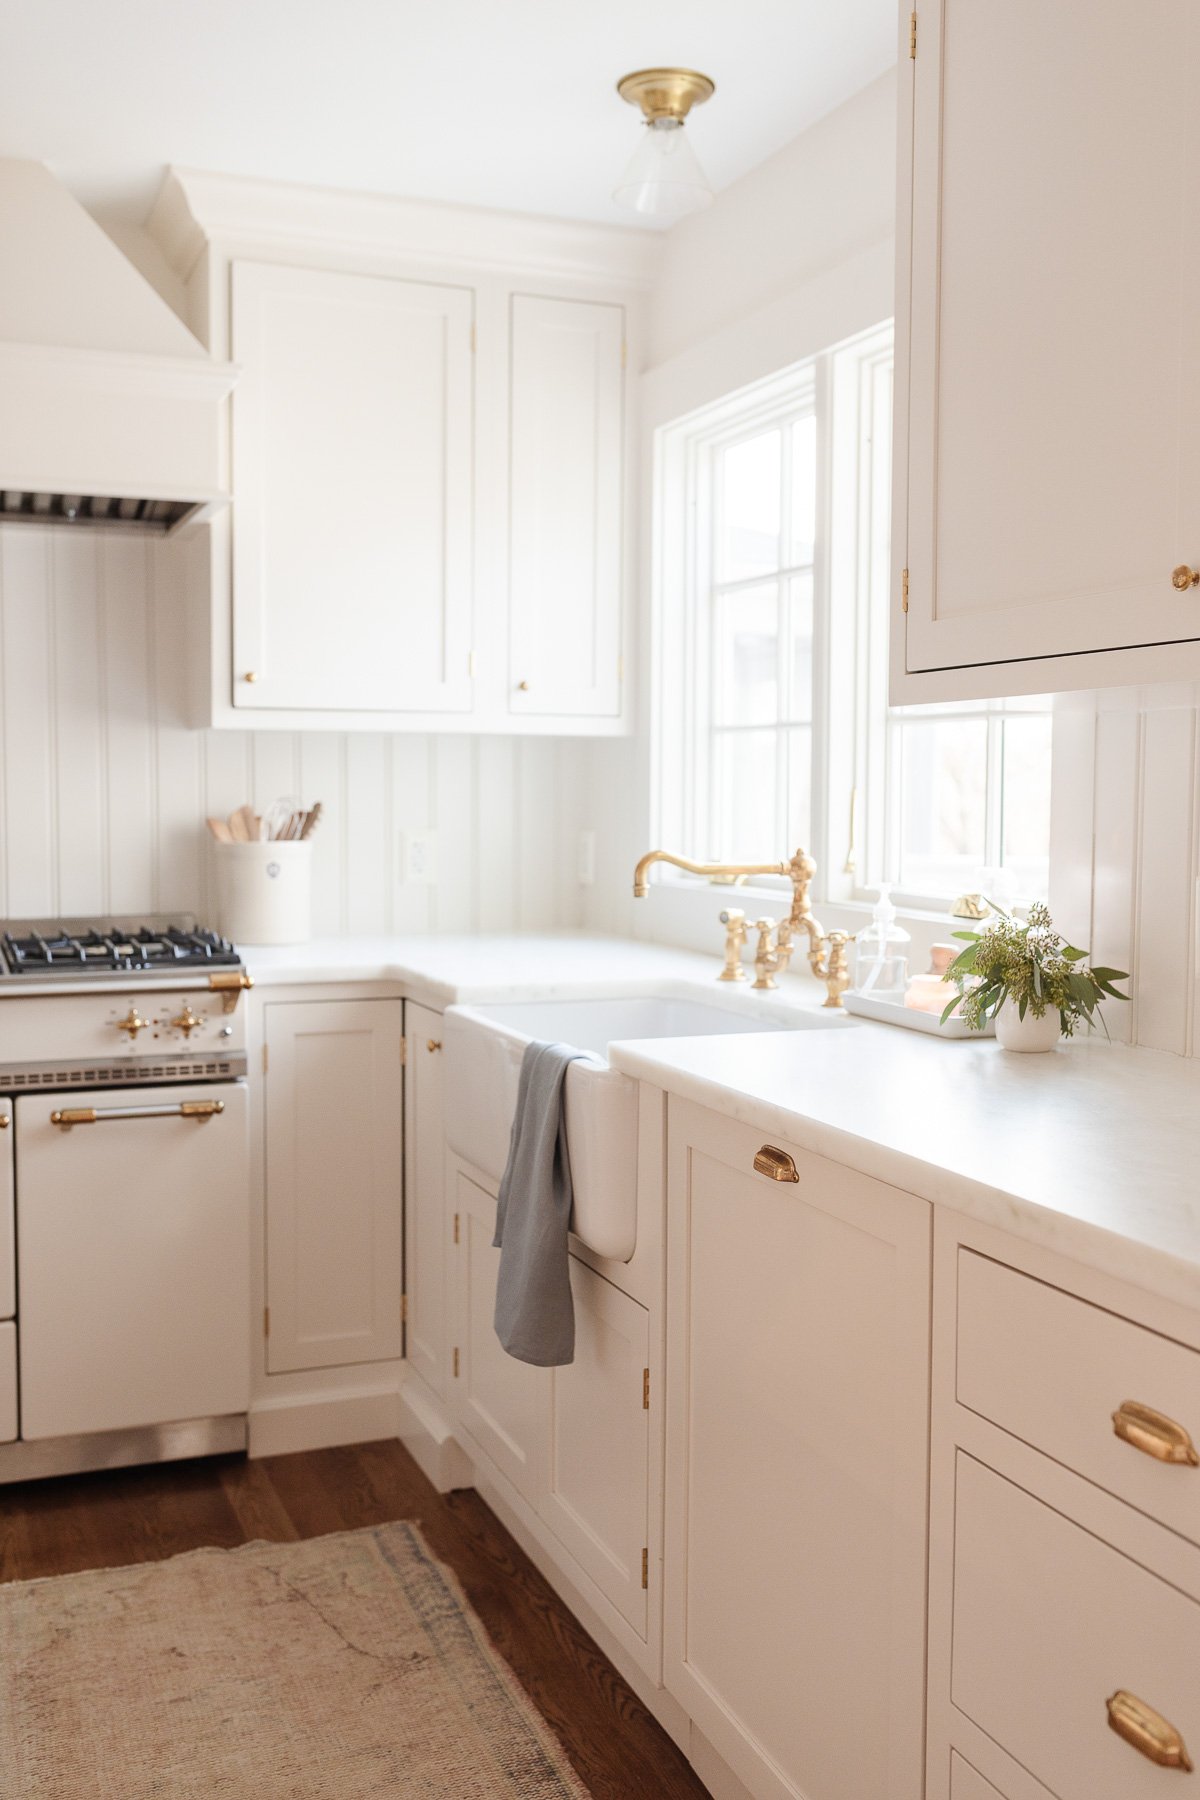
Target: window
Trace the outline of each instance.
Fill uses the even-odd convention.
[[[658,651],[657,782],[661,836],[700,860],[768,861],[803,843],[817,856],[822,897],[858,901],[889,880],[904,903],[937,909],[982,883],[999,900],[1042,896],[1048,874],[1050,715],[1045,699],[894,709],[887,704],[887,650],[890,586],[891,326],[806,362],[658,433],[656,533]]]

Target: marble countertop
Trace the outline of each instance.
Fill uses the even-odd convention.
[[[1189,1306],[1200,1307],[1200,1062],[1091,1039],[1065,1042],[1048,1055],[1003,1052],[994,1041],[943,1041],[898,1027],[861,1021],[854,1030],[649,1041],[612,1047],[610,1061],[625,1073],[925,1197]]]

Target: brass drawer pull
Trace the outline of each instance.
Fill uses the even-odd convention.
[[[1152,1408],[1128,1399],[1112,1415],[1113,1430],[1117,1436],[1141,1452],[1163,1462],[1194,1467],[1200,1466],[1200,1457],[1186,1428]]]
[[[1129,1744],[1147,1758],[1160,1766],[1191,1772],[1193,1765],[1181,1735],[1164,1717],[1128,1691],[1118,1690],[1106,1702],[1110,1727]]]
[[[799,1178],[793,1158],[789,1154],[770,1145],[763,1145],[755,1155],[753,1163],[754,1170],[778,1182],[798,1183]]]

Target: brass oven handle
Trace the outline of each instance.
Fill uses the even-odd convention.
[[[159,1105],[97,1109],[89,1107],[55,1110],[50,1115],[50,1122],[65,1130],[77,1125],[88,1125],[111,1120],[132,1120],[154,1118],[192,1118],[202,1123],[223,1112],[225,1104],[222,1100],[205,1100]]]
[[[1114,1434],[1136,1449],[1162,1462],[1195,1467],[1200,1465],[1200,1457],[1186,1428],[1153,1408],[1132,1400],[1125,1400],[1112,1415]]]
[[[1162,1715],[1128,1691],[1118,1690],[1106,1702],[1109,1724],[1114,1731],[1144,1756],[1160,1766],[1191,1772],[1193,1765],[1181,1735]]]
[[[787,1153],[773,1146],[763,1145],[755,1155],[753,1161],[753,1168],[758,1172],[778,1182],[798,1183],[799,1178],[793,1158]]]

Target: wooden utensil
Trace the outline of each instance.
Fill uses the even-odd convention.
[[[261,834],[261,820],[249,804],[244,804],[235,816],[240,816],[246,835],[243,841],[252,842],[260,842]]]
[[[234,842],[243,843],[250,841],[247,827],[243,815],[243,809],[239,808],[229,815],[228,828],[231,837]]]
[[[209,817],[206,822],[209,829],[214,838],[219,842],[228,843],[235,841],[232,833],[227,823],[219,818]]]
[[[301,841],[307,840],[319,821],[323,810],[322,803],[317,802],[305,817],[300,833]]]

